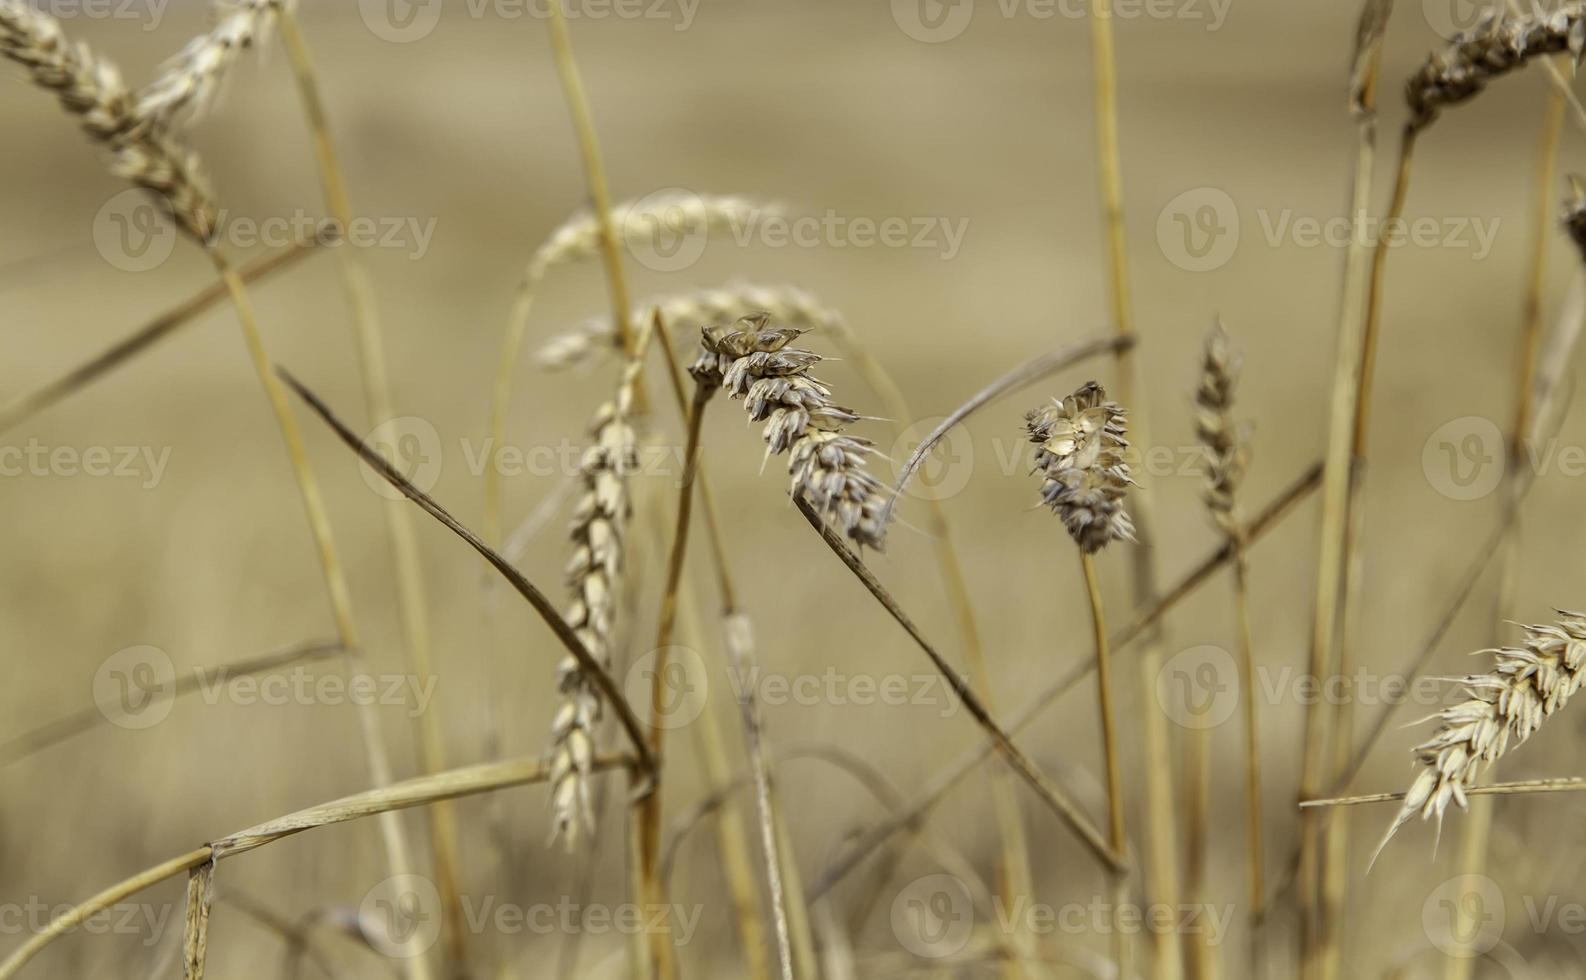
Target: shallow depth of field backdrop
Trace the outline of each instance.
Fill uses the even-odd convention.
[[[894,373],[920,418],[934,422],[1007,367],[1107,327],[1106,268],[1092,117],[1089,34],[1078,4],[934,4],[926,12],[973,11],[956,36],[942,37],[908,3],[647,0],[637,16],[574,0],[573,38],[617,199],[671,189],[749,195],[819,219],[801,242],[767,224],[712,237],[690,262],[626,260],[635,300],[737,280],[798,285],[839,310]],[[1246,356],[1237,414],[1255,421],[1246,507],[1257,507],[1323,454],[1353,132],[1344,99],[1356,4],[1168,0],[1116,21],[1122,161],[1133,291],[1158,463],[1136,473],[1155,492],[1163,577],[1170,582],[1219,541],[1201,502],[1190,408],[1204,333],[1219,314]],[[101,382],[3,436],[0,556],[0,740],[92,705],[100,666],[125,647],[156,646],[182,674],[333,632],[291,472],[228,309],[223,305]],[[386,329],[397,413],[427,420],[438,436],[435,496],[476,526],[491,382],[514,285],[533,248],[587,196],[540,4],[477,0],[411,5],[429,29],[398,30],[379,4],[305,0],[299,15],[316,57],[357,212],[380,230],[364,253]],[[1469,416],[1508,425],[1545,77],[1533,68],[1447,115],[1421,142],[1407,216],[1432,220],[1427,236],[1392,252],[1377,383],[1359,661],[1388,674],[1413,652],[1498,513],[1498,493],[1468,499],[1466,466],[1499,465],[1439,427]],[[0,770],[0,946],[24,942],[39,914],[223,833],[369,785],[353,707],[310,694],[271,704],[232,694],[183,698],[162,722],[141,731],[106,725]],[[759,439],[723,399],[706,424],[706,450],[767,674],[816,680],[764,708],[775,745],[841,745],[908,794],[981,734],[937,687],[905,704],[854,704],[851,678],[929,677],[929,664],[789,508],[780,462],[759,473]],[[213,280],[208,262],[183,240],[150,269],[128,269],[115,198],[125,190],[70,118],[8,66],[0,101],[0,399],[37,386]],[[1115,369],[1099,360],[977,415],[937,473],[983,626],[999,704],[1012,705],[1091,654],[1085,593],[1067,536],[1035,503],[1019,426],[1023,409]],[[500,628],[487,625],[479,559],[427,518],[418,523],[437,647],[434,698],[452,765],[540,752],[555,704],[555,640],[527,608],[505,595]],[[386,873],[373,822],[316,830],[221,865],[209,956],[212,977],[274,976],[282,942],[225,899],[256,902],[286,919],[356,910]],[[1291,847],[1318,526],[1315,499],[1252,550],[1254,619],[1266,766],[1270,876]],[[269,45],[234,68],[220,103],[193,132],[228,220],[322,215],[312,153],[285,58]],[[543,786],[458,803],[468,900],[531,907],[626,900],[622,822],[603,822],[591,888],[549,834]],[[1376,976],[1408,956],[1413,976],[1442,970],[1422,915],[1455,868],[1458,812],[1434,858],[1431,831],[1415,823],[1364,873],[1392,806],[1355,808],[1345,975]],[[1500,800],[1490,868],[1508,907],[1505,943],[1550,976],[1586,938],[1540,915],[1581,901],[1580,798],[1567,794]],[[253,289],[271,352],[365,432],[347,306],[332,256],[319,255]],[[326,428],[299,410],[339,537],[375,673],[402,672],[392,564],[376,494]],[[508,434],[532,464],[504,481],[507,524],[520,520],[562,482],[613,370],[541,374],[524,358]],[[1586,601],[1583,469],[1560,455],[1528,504],[1514,617],[1533,623]],[[123,10],[44,4],[139,83],[211,21],[206,3],[130,0]],[[778,771],[801,869],[812,880],[850,833],[882,814],[864,787],[820,762],[792,760]],[[182,889],[173,881],[134,900],[166,928],[66,936],[24,971],[27,977],[142,977],[180,930]],[[702,828],[681,845],[672,898],[703,913],[682,955],[686,976],[738,970],[712,835]],[[1403,78],[1471,11],[1461,0],[1407,0],[1393,15],[1382,65],[1383,157],[1373,212],[1381,212]],[[1092,814],[1105,812],[1094,697],[1087,683],[1019,739],[1033,758],[1080,789]],[[875,570],[952,659],[959,657],[918,502],[908,499]],[[1040,900],[1059,908],[1106,895],[1103,878],[1051,814],[1021,791]],[[1243,902],[1238,714],[1215,731],[1212,899]],[[528,345],[608,309],[598,261],[559,271],[539,293]],[[562,930],[485,926],[469,937],[480,972],[549,977]],[[936,810],[929,824],[989,877],[998,845],[984,775]],[[887,913],[900,889],[937,867],[911,850],[851,938],[891,974],[913,964]],[[1167,651],[1235,643],[1225,575],[1167,619]],[[1504,778],[1579,774],[1581,721],[1567,712],[1504,765]],[[1434,673],[1463,673],[1490,639],[1490,580],[1438,650]],[[1128,661],[1120,673],[1132,827],[1139,828],[1139,713],[1161,710]],[[1393,727],[1354,788],[1402,790],[1423,729]],[[704,792],[686,730],[672,733],[666,827]],[[558,515],[522,565],[560,604],[566,547]],[[390,976],[391,966],[328,928],[317,941],[344,976]],[[399,777],[419,771],[408,707],[378,710]],[[583,935],[583,975],[626,976],[621,934]],[[1129,611],[1126,556],[1116,545],[1099,559],[1110,609],[1121,623]],[[883,409],[847,364],[823,366],[842,403],[880,415]],[[1555,234],[1546,309],[1550,321],[1579,256]],[[51,452],[107,447],[123,475],[88,476]],[[660,569],[651,554],[638,587],[644,633],[653,619]],[[1586,170],[1586,142],[1566,123],[1559,167]],[[1107,953],[1106,936],[1059,927],[1049,941]],[[872,241],[860,219],[908,223],[908,241]],[[713,674],[710,707],[736,733],[731,691]],[[1586,410],[1574,406],[1559,445],[1586,445]],[[1478,963],[1478,975],[1524,975],[1514,958]],[[406,812],[411,837],[427,844],[423,811]],[[1230,974],[1244,967],[1238,938],[1225,947]],[[704,547],[693,574],[708,595]]]

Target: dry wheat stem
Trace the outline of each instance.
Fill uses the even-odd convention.
[[[297,23],[292,3],[270,0],[277,9],[281,39],[296,80],[301,105],[311,131],[323,196],[335,228],[346,229],[354,221],[350,197],[308,45]],[[434,676],[427,592],[410,512],[397,500],[387,500],[382,511],[392,548],[398,592],[398,602],[412,672],[419,677]],[[352,313],[367,414],[372,425],[394,417],[382,328],[368,276],[352,248],[339,249],[338,264]],[[459,860],[455,814],[449,804],[439,804],[428,813],[437,880],[445,916],[443,920],[447,953],[455,963],[467,963],[458,880]],[[447,768],[438,711],[432,703],[417,719],[418,738],[424,772],[438,772]]]
[[[108,348],[37,388],[17,396],[0,407],[0,433],[4,433],[66,399],[146,350],[228,298],[228,291],[224,283],[216,282],[157,316]],[[316,239],[282,248],[274,253],[240,266],[237,272],[242,282],[250,284],[293,266],[317,251],[319,246],[335,243],[336,237],[328,228]]]
[[[312,662],[340,655],[345,649],[336,641],[317,640],[293,644],[254,657],[202,671],[198,670],[176,677],[167,696],[174,699],[202,690],[204,673],[217,673],[229,677],[256,675],[294,664]],[[72,713],[0,743],[0,769],[105,724],[117,715],[119,708],[113,703],[100,703]]]
[[[811,900],[817,900],[899,830],[912,826],[996,750],[989,742],[969,751],[942,768],[898,816],[866,830],[840,861],[835,861],[811,893]],[[1232,549],[1226,543],[1206,557],[1172,587],[1151,608],[1137,613],[1131,622],[1109,638],[1112,649],[1120,653],[1232,559]],[[1268,504],[1249,524],[1246,537],[1253,544],[1274,528],[1321,484],[1322,464],[1315,464]],[[1085,681],[1095,664],[1086,661],[1029,701],[1025,706],[1013,714],[1008,730],[1012,734],[1023,730],[1063,695]]]
[[[1093,553],[1081,547],[1080,559],[1088,598],[1093,629],[1098,705],[1101,722],[1108,802],[1109,843],[1115,854],[1124,855],[1127,847],[1121,763],[1118,745],[1115,701],[1106,623],[1100,587],[1094,567]],[[1113,896],[1114,903],[1113,942],[1113,958],[1120,977],[1128,976],[1129,952],[1127,933],[1117,918],[1127,901],[1127,875],[1122,869],[1114,869]]]
[[[552,47],[561,84],[576,133],[589,191],[600,228],[601,253],[611,295],[615,341],[624,352],[632,354],[636,336],[630,327],[630,307],[617,236],[613,226],[612,201],[589,105],[575,60],[568,28],[564,0],[555,0],[549,5]]]
[[[631,419],[642,367],[647,331],[635,355],[624,368],[614,397],[597,409],[590,429],[592,443],[579,463],[581,490],[570,529],[572,555],[566,570],[573,598],[565,617],[585,648],[608,671],[612,669],[617,615],[625,563],[625,540],[632,507],[628,483],[639,462]],[[601,696],[593,680],[584,673],[577,658],[568,653],[557,665],[557,686],[562,699],[551,726],[553,835],[573,851],[583,833],[593,830],[594,819],[589,792],[588,766],[595,753],[596,728],[601,714]]]
[[[1001,753],[1014,770],[1080,839],[1106,869],[1121,873],[1126,867],[1122,853],[1110,845],[1093,823],[1054,780],[1044,775],[1016,745],[985,708],[980,699],[953,667],[940,655],[860,559],[844,543],[841,538],[806,501],[799,499],[794,502],[826,544],[931,660],[975,721],[983,730],[995,751]]]
[[[10,980],[38,953],[97,913],[155,885],[209,863],[232,857],[312,829],[452,799],[546,781],[550,772],[539,757],[468,766],[406,780],[337,799],[287,814],[233,833],[137,873],[105,889],[50,920],[46,927],[33,934],[0,964],[0,980]],[[597,758],[595,768],[601,771],[636,764],[630,756],[610,756]]]
[[[1508,795],[1523,795],[1586,791],[1586,777],[1560,777],[1532,780],[1514,781],[1467,787],[1464,791],[1467,797]],[[1404,802],[1409,795],[1405,792],[1386,792],[1382,793],[1301,801],[1298,805],[1302,808],[1343,807],[1388,802]]]
[[[321,399],[284,369],[277,368],[283,379],[363,462],[394,487],[472,547],[526,599],[595,684],[616,713],[635,751],[639,767],[646,774],[654,772],[653,760],[640,723],[615,682],[583,645],[576,632],[556,611],[544,594],[506,560],[448,513],[441,505],[416,487],[334,415]]]

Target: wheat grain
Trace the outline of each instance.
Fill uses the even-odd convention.
[[[756,312],[767,312],[777,323],[805,330],[841,330],[843,322],[842,314],[820,302],[815,296],[794,287],[735,283],[723,287],[694,291],[653,299],[640,304],[641,309],[658,309],[664,321],[677,332],[696,332],[710,325],[732,322]],[[593,317],[576,328],[553,337],[543,345],[536,355],[537,364],[545,370],[562,370],[587,364],[612,350],[613,327],[608,317]],[[636,315],[634,325],[636,330],[641,322]]]
[[[184,119],[196,118],[212,105],[225,74],[242,52],[264,41],[272,25],[283,10],[290,10],[296,0],[234,0],[221,6],[222,15],[214,29],[189,41],[182,51],[168,62],[160,75],[137,94],[138,115],[153,129],[165,129]]]
[[[834,521],[853,542],[881,550],[885,533],[883,484],[867,470],[867,459],[876,453],[870,442],[845,434],[842,430],[862,417],[832,402],[830,389],[807,373],[823,359],[815,352],[787,346],[805,331],[791,326],[772,326],[770,313],[761,312],[740,319],[730,325],[702,329],[702,349],[690,371],[701,384],[719,384],[733,398],[742,398],[751,421],[765,421],[766,457],[788,453],[792,497],[804,500],[826,519]]]
[[[570,534],[574,550],[567,571],[574,598],[565,618],[591,655],[609,670],[623,565],[625,531],[633,507],[626,482],[638,463],[634,429],[629,422],[643,361],[637,356],[625,368],[614,399],[598,407],[591,425],[592,443],[580,462],[581,489]],[[601,715],[601,695],[575,658],[568,653],[557,665],[558,687],[562,701],[552,723],[551,773],[554,840],[560,838],[569,850],[576,848],[581,831],[594,829],[589,779],[594,755],[595,728]]]
[[[1491,650],[1497,659],[1492,671],[1462,678],[1466,699],[1433,716],[1441,723],[1431,738],[1415,749],[1420,771],[1407,793],[1402,807],[1376,850],[1378,855],[1397,831],[1418,812],[1423,820],[1436,817],[1439,824],[1451,801],[1463,809],[1468,806],[1467,792],[1487,766],[1531,737],[1544,720],[1562,708],[1586,678],[1586,614],[1561,610],[1556,624],[1524,626],[1524,646]]]
[[[1043,474],[1041,500],[1058,514],[1082,551],[1092,555],[1113,540],[1134,540],[1133,524],[1122,506],[1126,488],[1133,482],[1124,455],[1129,445],[1126,439],[1126,412],[1117,404],[1107,400],[1104,388],[1092,381],[1068,397],[1033,410],[1026,414],[1026,429],[1032,442],[1038,444],[1034,467]]]
[[[1442,51],[1434,53],[1406,83],[1406,96],[1412,115],[1407,127],[1417,131],[1433,123],[1442,109],[1467,101],[1481,92],[1491,80],[1519,68],[1535,57],[1568,51],[1578,65],[1586,45],[1586,6],[1574,1],[1555,11],[1522,18],[1488,13],[1476,27],[1455,37]]]

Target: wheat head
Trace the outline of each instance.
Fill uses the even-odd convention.
[[[1082,552],[1093,554],[1114,540],[1134,540],[1133,522],[1122,506],[1127,487],[1133,482],[1127,461],[1126,414],[1122,407],[1106,399],[1106,392],[1097,382],[1089,382],[1071,395],[1026,413],[1025,425],[1030,441],[1036,444],[1035,469],[1042,474],[1041,501],[1057,513]]]
[[[292,7],[296,0],[234,0],[221,6],[222,15],[212,30],[190,41],[181,52],[168,62],[158,77],[137,94],[138,112],[148,124],[158,129],[166,128],[186,118],[195,118],[211,106],[226,72],[242,52],[264,41],[278,16]]]
[[[1521,17],[1487,14],[1477,26],[1456,36],[1442,51],[1433,53],[1406,83],[1406,97],[1411,111],[1410,128],[1419,131],[1432,123],[1442,109],[1469,100],[1481,92],[1491,80],[1517,69],[1536,57],[1568,51],[1578,65],[1586,45],[1586,5],[1571,1],[1556,11]]]

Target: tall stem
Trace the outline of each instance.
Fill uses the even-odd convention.
[[[280,11],[279,32],[294,73],[304,114],[310,125],[322,190],[328,211],[343,235],[354,220],[347,183],[332,136],[311,53],[290,5]],[[388,497],[382,509],[393,554],[398,590],[398,604],[407,643],[409,665],[416,678],[434,677],[426,587],[410,510],[403,501]],[[395,417],[381,323],[367,273],[350,245],[337,249],[340,272],[352,312],[366,409],[371,426],[382,424]],[[466,974],[467,954],[458,876],[460,863],[455,811],[448,801],[440,801],[430,811],[431,844],[434,850],[437,885],[442,901],[445,942],[449,958]],[[432,702],[417,718],[423,772],[430,773],[445,770],[446,761],[438,711]]]
[[[1113,684],[1106,624],[1100,589],[1091,554],[1081,551],[1081,562],[1089,600],[1094,634],[1099,706],[1104,747],[1109,814],[1109,843],[1115,854],[1124,855],[1126,846],[1121,768],[1117,743]],[[1121,926],[1121,913],[1127,898],[1127,873],[1123,867],[1112,871],[1113,893],[1113,951],[1119,977],[1129,977],[1129,951],[1127,938]]]

